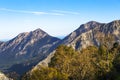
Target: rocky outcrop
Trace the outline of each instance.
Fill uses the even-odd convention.
[[[14,80],[7,77],[2,73],[0,71],[0,80]]]

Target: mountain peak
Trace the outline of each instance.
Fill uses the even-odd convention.
[[[46,32],[39,28],[33,31],[30,32],[35,36],[40,36],[38,37],[48,35]]]
[[[96,21],[90,21],[84,24],[91,25],[99,24],[103,24],[105,23],[101,23]]]
[[[94,21],[90,21],[86,23],[81,25],[80,26],[76,31],[75,29],[76,33],[80,33],[79,34],[90,30],[101,25],[104,25],[106,23],[101,23]]]
[[[120,20],[115,20],[109,23],[111,25],[119,25],[120,24]]]
[[[37,33],[41,32],[42,33],[46,33],[46,32],[39,28],[38,28],[35,30],[31,32],[37,32]]]
[[[102,23],[95,21],[90,21],[86,23],[83,25],[91,26],[104,24],[106,23]]]
[[[18,39],[19,38],[20,39],[21,38],[32,37],[37,38],[41,38],[47,35],[48,35],[48,34],[39,28],[33,31],[27,32],[25,32],[18,34],[19,35],[15,37]]]
[[[115,21],[111,21],[114,22],[120,22],[120,20],[113,20]]]
[[[90,29],[96,27],[96,26],[104,24],[105,23],[101,23],[94,21],[90,21],[86,23],[81,25],[80,26],[78,29]]]

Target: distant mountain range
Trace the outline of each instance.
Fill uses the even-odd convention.
[[[53,37],[48,34],[42,30],[40,29],[38,29],[34,31],[23,33],[20,34],[11,40],[6,42],[0,42],[0,70],[6,73],[15,72],[20,75],[21,75],[33,68],[33,67],[39,63],[40,65],[41,63],[41,61],[45,63],[46,64],[50,61],[51,57],[55,55],[54,54],[53,52],[56,48],[58,46],[62,44],[66,45],[71,46],[75,49],[78,50],[82,50],[80,49],[85,48],[88,46],[93,46],[91,45],[99,46],[100,42],[100,40],[105,38],[106,36],[110,36],[114,37],[114,41],[115,41],[119,42],[120,38],[120,20],[116,20],[109,23],[100,23],[95,21],[91,21],[87,23],[83,24],[77,29],[71,33],[63,39],[62,40],[55,37]]]

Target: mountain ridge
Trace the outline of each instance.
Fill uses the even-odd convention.
[[[67,44],[66,45],[70,43],[72,43],[73,40],[73,46],[74,44],[74,39],[81,37],[79,38],[85,38],[84,34],[85,36],[86,34],[90,36],[87,37],[89,38],[91,36],[92,38],[93,36],[94,41],[96,42],[93,44],[99,45],[95,43],[97,43],[97,41],[95,41],[95,40],[98,36],[98,35],[101,36],[99,35],[105,36],[105,35],[101,35],[103,34],[101,33],[106,34],[110,33],[116,35],[120,32],[119,31],[118,29],[117,31],[116,29],[115,26],[119,26],[117,28],[119,29],[120,21],[120,20],[116,20],[108,23],[98,23],[100,22],[91,21],[81,25],[80,27],[71,33],[66,37],[63,39],[61,43],[63,44]],[[112,31],[115,30],[116,30],[115,32]],[[92,35],[89,35],[90,33]],[[95,34],[99,34],[97,35]],[[111,25],[113,26],[110,26]],[[74,47],[75,49],[75,46]]]

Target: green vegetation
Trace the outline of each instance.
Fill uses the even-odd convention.
[[[26,76],[23,77],[23,80],[67,80],[67,77],[69,77],[65,74],[63,74],[57,71],[56,69],[52,68],[44,67],[40,67],[40,70],[34,70],[32,74],[31,73],[30,77]]]
[[[120,47],[118,43],[114,43],[114,44],[110,46],[106,44],[108,43],[101,43],[99,47],[91,46],[90,46],[85,49],[83,49],[79,52],[74,50],[72,47],[68,47],[63,45],[59,46],[56,50],[54,57],[52,57],[50,64],[49,62],[49,67],[40,67],[40,68],[35,70],[31,73],[27,73],[27,74],[23,76],[22,80],[120,80]]]

